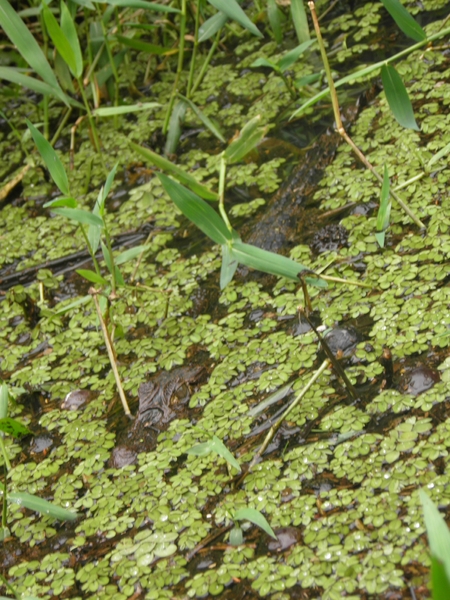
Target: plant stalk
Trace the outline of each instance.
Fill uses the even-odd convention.
[[[180,27],[180,35],[177,70],[173,87],[165,117],[163,128],[163,134],[166,136],[176,96],[177,96],[179,83],[183,69],[186,25],[186,0],[181,0]]]

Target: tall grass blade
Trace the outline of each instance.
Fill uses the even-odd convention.
[[[205,202],[195,194],[177,182],[162,174],[158,174],[159,178],[165,190],[181,212],[211,239],[218,244],[223,245],[232,240],[232,235],[223,221],[217,213]]]
[[[78,103],[67,96],[64,93],[60,87],[56,88],[51,86],[47,83],[21,73],[11,67],[0,67],[0,79],[6,80],[36,92],[43,95],[55,96],[56,97],[67,105],[72,104],[84,108]]]
[[[249,152],[254,149],[264,136],[267,129],[260,127],[261,116],[257,115],[246,124],[241,131],[238,138],[230,144],[225,152],[225,157],[228,163],[233,163],[238,162]]]
[[[194,113],[211,133],[217,137],[222,143],[227,143],[224,137],[217,127],[203,112],[200,108],[195,105],[192,101],[178,93],[178,97],[184,101],[191,109]]]
[[[0,419],[3,419],[7,417],[8,411],[9,398],[8,387],[5,383],[2,383],[0,387]]]
[[[295,48],[290,51],[279,60],[278,66],[282,72],[290,68],[298,59],[310,46],[315,40],[307,40],[299,45]]]
[[[202,42],[207,40],[214,36],[226,23],[228,20],[228,16],[223,12],[220,11],[208,19],[200,26],[199,31],[198,41]]]
[[[138,145],[129,141],[129,145],[144,158],[152,164],[169,173],[179,181],[188,187],[194,192],[204,199],[212,201],[218,201],[218,195],[202,184],[197,181],[193,176],[186,172],[181,168],[167,159],[157,154],[151,150]]]
[[[309,27],[303,0],[291,0],[291,14],[293,21],[298,40],[300,44],[310,39]]]
[[[291,259],[271,252],[243,242],[233,240],[231,247],[233,257],[240,263],[263,272],[291,279],[298,282],[298,274],[308,268]],[[324,280],[309,277],[305,279],[308,284],[323,288],[328,287]]]
[[[179,139],[181,135],[184,122],[185,115],[187,108],[187,103],[183,100],[179,100],[173,108],[170,118],[165,147],[165,155],[175,154]]]
[[[432,600],[448,600],[450,597],[450,583],[446,573],[445,567],[442,562],[435,557],[431,556],[431,576]]]
[[[431,553],[434,558],[441,562],[444,567],[447,579],[447,585],[450,580],[450,532],[442,516],[435,505],[424,491],[420,489],[420,497],[424,513],[424,518],[428,536]],[[449,598],[448,594],[446,597]]]
[[[99,216],[95,215],[84,210],[79,209],[63,208],[52,209],[52,212],[70,219],[78,223],[82,224],[95,225],[100,227],[104,227],[103,220]]]
[[[381,0],[381,1],[392,17],[404,34],[416,41],[419,42],[426,39],[426,34],[422,28],[401,3],[399,0]]]
[[[208,0],[208,2],[218,10],[226,14],[231,19],[235,21],[256,36],[262,38],[263,36],[255,25],[247,16],[243,10],[235,0]]]
[[[265,518],[260,512],[255,509],[249,508],[244,508],[237,511],[233,516],[234,520],[244,520],[249,521],[261,528],[266,533],[271,537],[276,540],[278,539],[274,532]]]
[[[77,62],[73,51],[68,39],[62,30],[55,17],[46,4],[44,4],[42,13],[48,33],[54,44],[56,49],[68,66],[70,70],[75,77],[80,77],[77,74]]]
[[[419,131],[419,128],[416,122],[411,102],[406,89],[400,76],[394,67],[390,65],[383,65],[381,71],[381,75],[384,89],[389,106],[397,122],[403,127]]]
[[[238,261],[236,259],[233,255],[230,246],[227,244],[222,244],[222,260],[220,278],[220,289],[224,289],[232,280],[238,265]]]
[[[283,41],[282,25],[282,14],[277,5],[275,0],[267,0],[267,13],[270,25],[276,41],[278,45]]]
[[[74,74],[77,79],[80,78],[83,72],[83,61],[79,39],[72,16],[67,6],[64,2],[61,2],[61,29],[68,41],[73,53],[75,61],[75,70]]]
[[[265,58],[261,57],[255,60],[250,66],[252,68],[263,67],[270,68],[274,70],[279,72],[279,68],[278,63],[275,63]]]
[[[136,50],[146,52],[150,54],[163,55],[169,53],[172,49],[160,46],[143,41],[139,39],[132,38],[117,34],[114,38],[121,43]]]
[[[129,114],[142,111],[155,109],[161,107],[161,104],[156,102],[149,102],[145,103],[140,103],[132,105],[126,105],[111,107],[101,107],[92,111],[93,116],[105,117],[109,117],[118,115]]]
[[[0,25],[10,40],[15,45],[22,56],[30,66],[50,87],[60,91],[60,93],[64,96],[54,73],[37,42],[24,23],[11,6],[7,0],[0,0]]]
[[[66,172],[57,154],[49,142],[44,137],[34,126],[31,122],[26,119],[26,122],[35,143],[53,180],[59,189],[64,195],[69,196],[70,194],[69,185]]]
[[[158,12],[175,13],[179,13],[179,10],[163,4],[158,4],[144,0],[105,0],[101,1],[99,0],[95,0],[95,2],[107,4],[111,6],[115,6],[127,8],[139,8]]]
[[[59,520],[75,520],[80,516],[76,513],[65,509],[49,502],[36,496],[22,492],[16,492],[8,494],[7,498],[9,502],[12,502],[29,509]]]
[[[390,222],[391,205],[392,205],[390,198],[390,184],[388,172],[386,165],[385,164],[384,171],[383,182],[381,192],[379,211],[378,211],[375,237],[379,243],[380,247],[384,247],[385,236],[385,232],[389,226]]]

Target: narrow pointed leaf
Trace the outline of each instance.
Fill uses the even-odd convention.
[[[68,40],[62,30],[55,17],[46,4],[43,4],[43,8],[42,12],[47,30],[49,35],[52,40],[55,47],[68,66],[73,75],[76,76],[77,66],[75,56]]]
[[[448,154],[449,154],[450,150],[450,143],[447,144],[447,145],[438,152],[431,158],[427,164],[427,168],[429,169],[437,162],[442,158]]]
[[[265,67],[270,68],[276,71],[280,70],[279,69],[277,64],[267,59],[261,57],[261,58],[256,59],[250,66],[252,68]]]
[[[66,172],[57,154],[51,145],[39,131],[34,126],[31,122],[26,119],[26,122],[37,148],[43,159],[45,164],[48,169],[53,180],[62,193],[68,196],[70,193],[68,181]]]
[[[241,468],[239,463],[232,454],[218,437],[214,435],[212,439],[211,450],[226,460],[229,464],[240,472],[241,472]]]
[[[119,42],[125,45],[134,49],[154,55],[162,55],[166,54],[171,51],[171,48],[167,48],[146,42],[139,39],[123,36],[117,34],[115,37]]]
[[[207,128],[223,143],[227,142],[224,137],[217,127],[203,112],[200,108],[195,105],[192,101],[178,93],[179,98],[185,102],[191,109],[194,113]]]
[[[243,242],[233,241],[231,248],[233,257],[246,266],[268,273],[298,281],[298,274],[308,268],[289,258],[282,256]],[[309,277],[305,279],[308,284],[323,288],[327,287],[326,281]]]
[[[303,0],[291,0],[291,14],[293,21],[298,40],[300,44],[310,39],[309,27]]]
[[[237,525],[232,528],[230,532],[229,539],[230,545],[235,546],[237,546],[242,545],[244,540],[243,533],[242,529],[238,526]]]
[[[225,152],[225,157],[228,163],[232,163],[239,162],[247,154],[254,149],[264,136],[266,129],[260,126],[261,116],[257,115],[246,124],[241,131],[238,138],[229,145]]]
[[[279,9],[277,5],[275,0],[267,0],[267,13],[270,25],[276,41],[278,45],[282,42],[283,38],[282,27],[282,23],[283,13]]]
[[[157,154],[151,150],[138,145],[129,141],[129,145],[148,161],[152,164],[169,173],[179,181],[189,187],[194,192],[206,200],[217,201],[218,197],[216,193],[197,181],[193,176],[186,172],[181,168],[165,158]]]
[[[274,532],[265,518],[262,513],[255,509],[249,508],[245,508],[237,511],[233,516],[235,520],[246,520],[251,522],[259,527],[264,531],[271,537],[276,540],[278,539]]]
[[[432,600],[448,600],[450,597],[450,583],[446,573],[445,567],[441,561],[435,557],[431,555],[431,566]]]
[[[216,243],[222,245],[232,240],[232,235],[219,215],[204,201],[195,194],[177,182],[162,174],[158,174],[159,178],[165,190],[181,212],[210,238]]]
[[[389,226],[390,222],[391,203],[390,198],[390,185],[388,171],[385,164],[384,170],[384,174],[380,200],[380,204],[377,217],[377,222],[376,227],[377,231],[375,235],[380,247],[384,247],[385,232]]]
[[[248,18],[246,14],[236,1],[237,0],[208,0],[208,2],[218,10],[223,12],[231,19],[235,21],[256,36],[262,38],[263,36],[253,22]]]
[[[180,99],[174,106],[170,118],[169,125],[165,147],[165,154],[175,154],[179,139],[181,135],[184,122],[185,115],[187,108],[187,103]]]
[[[105,243],[101,242],[101,247],[104,260],[108,269],[111,274],[113,273],[114,265],[112,261],[111,256],[109,252],[109,250]]]
[[[422,28],[401,3],[399,0],[381,0],[381,1],[401,30],[409,37],[418,42],[426,39],[426,34]]]
[[[77,102],[66,96],[59,86],[56,88],[49,85],[49,84],[34,78],[23,74],[11,67],[0,67],[0,78],[11,82],[36,92],[39,94],[57,97],[60,100],[68,106],[70,104],[80,106]]]
[[[33,495],[21,492],[16,492],[14,493],[9,493],[7,497],[8,501],[25,507],[32,510],[59,520],[75,520],[80,516],[76,513],[65,509]]]
[[[425,525],[426,525],[430,548],[432,556],[441,562],[444,566],[448,580],[450,581],[450,532],[442,516],[436,506],[424,491],[420,489],[420,497],[423,508]]]
[[[57,207],[61,207],[76,208],[78,204],[76,200],[74,198],[70,197],[61,197],[54,200],[47,202],[43,205],[44,208]]]
[[[52,208],[52,212],[70,219],[81,224],[95,225],[101,227],[104,225],[102,219],[98,216],[81,209],[61,208],[53,209]]]
[[[306,50],[310,47],[314,40],[308,40],[297,46],[297,47],[290,51],[281,58],[278,63],[278,66],[282,72],[290,68]]]
[[[222,259],[220,279],[220,289],[224,289],[228,284],[232,280],[238,265],[238,262],[232,254],[230,246],[227,244],[222,244]]]
[[[197,444],[186,451],[186,453],[191,455],[198,456],[206,456],[211,453],[212,440],[208,440],[208,441],[203,443]]]
[[[104,117],[108,117],[125,114],[129,114],[146,110],[150,110],[161,107],[161,103],[151,102],[146,103],[140,103],[132,105],[126,105],[110,107],[101,107],[94,110],[92,112],[94,116]]]
[[[413,108],[406,89],[400,76],[393,66],[389,65],[383,65],[381,72],[382,80],[384,89],[388,103],[395,118],[401,126],[418,131],[419,129],[414,116]]]
[[[9,398],[8,387],[5,383],[2,383],[0,387],[0,419],[3,419],[7,417],[8,411]]]
[[[205,41],[209,39],[213,36],[225,25],[228,20],[228,15],[220,11],[208,19],[200,26],[199,30],[198,41],[201,42]]]
[[[73,52],[75,63],[75,69],[74,74],[77,79],[80,78],[83,72],[83,60],[77,32],[72,16],[67,6],[64,2],[61,2],[61,29],[67,40]]]
[[[140,245],[129,249],[117,255],[114,260],[116,265],[120,265],[132,260],[138,256],[149,247],[146,245]]]
[[[50,87],[58,90],[64,95],[60,87],[55,75],[39,45],[25,24],[12,7],[7,0],[0,0],[0,25],[8,37],[18,50],[24,59],[30,66]]]
[[[95,272],[91,270],[81,269],[77,269],[76,272],[85,279],[90,282],[102,285],[106,285],[109,283],[106,279],[99,275]]]
[[[108,195],[109,195],[117,170],[119,164],[117,161],[116,163],[109,173],[106,180],[105,184],[101,191],[101,201],[99,205],[100,210],[99,213],[102,217],[104,214],[104,204]]]
[[[175,13],[179,13],[179,10],[162,4],[158,4],[144,0],[106,0],[102,1],[98,0],[95,0],[95,2],[107,4],[111,6],[115,6],[133,8],[140,8],[144,9],[158,12]]]
[[[32,435],[32,432],[24,425],[18,421],[12,418],[7,417],[0,419],[0,431],[1,431],[16,438],[19,438],[28,435]]]

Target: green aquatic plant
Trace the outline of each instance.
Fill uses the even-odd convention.
[[[230,532],[230,544],[234,546],[242,545],[244,540],[243,531],[241,527],[238,523],[241,521],[249,521],[260,528],[271,537],[277,541],[277,536],[262,513],[258,510],[251,508],[243,508],[229,514],[234,524],[234,525]]]
[[[450,531],[447,525],[437,507],[422,489],[420,495],[429,542],[431,554],[431,588],[433,600],[447,600],[450,596]]]

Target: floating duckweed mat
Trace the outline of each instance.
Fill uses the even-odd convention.
[[[9,538],[2,543],[3,574],[19,593],[45,598],[181,600],[214,596],[288,598],[400,598],[412,588],[423,595],[430,563],[418,490],[423,487],[442,509],[450,504],[449,454],[450,440],[450,379],[449,340],[450,170],[445,157],[428,176],[407,186],[403,193],[428,230],[419,232],[394,204],[384,250],[379,248],[374,235],[379,188],[354,159],[349,148],[342,144],[315,192],[314,205],[326,212],[354,203],[340,222],[349,231],[348,246],[315,255],[301,239],[290,255],[315,270],[369,284],[369,288],[330,283],[327,290],[312,290],[313,304],[325,327],[366,322],[365,332],[345,370],[354,384],[361,386],[361,400],[351,404],[331,370],[320,376],[283,426],[271,447],[240,485],[218,455],[194,456],[186,452],[214,432],[244,465],[251,462],[261,439],[252,437],[267,417],[256,421],[247,411],[268,395],[291,381],[294,394],[302,389],[317,366],[320,351],[315,335],[298,324],[297,307],[304,302],[300,287],[287,280],[255,279],[248,272],[219,291],[220,250],[205,243],[193,254],[183,242],[197,242],[204,236],[181,219],[155,177],[143,184],[134,184],[117,211],[108,215],[113,235],[150,221],[153,228],[146,256],[138,270],[139,287],[124,288],[115,302],[118,367],[135,414],[139,384],[156,374],[194,363],[198,355],[204,355],[206,376],[196,387],[183,413],[158,434],[154,449],[140,452],[135,463],[117,469],[111,460],[121,426],[117,408],[109,408],[117,393],[94,308],[89,303],[58,313],[78,296],[73,278],[67,283],[47,270],[39,273],[47,310],[35,325],[28,319],[30,302],[39,303],[39,284],[11,289],[0,304],[0,368],[18,402],[12,412],[49,443],[45,451],[33,450],[32,444],[4,439],[13,466],[9,475],[9,490],[36,494],[83,515],[73,525],[61,524],[12,504],[8,509]],[[396,124],[382,92],[361,113],[351,132],[355,141],[380,170],[386,162],[394,185],[410,180],[431,157],[450,142],[447,108],[450,96],[450,61],[448,51],[430,49],[418,51],[397,66],[410,93],[421,132],[406,131]],[[279,78],[247,70],[256,57],[274,55],[277,46],[246,39],[236,50],[237,64],[216,64],[193,99],[200,105],[208,99],[211,115],[219,114],[223,126],[238,129],[251,117],[261,113],[268,127],[291,100]],[[2,207],[2,264],[20,270],[81,249],[83,242],[69,222],[40,211],[42,197],[55,191],[35,169],[24,180],[23,202]],[[153,120],[139,114],[134,122],[121,121],[118,131],[101,124],[100,133],[108,158],[137,163],[125,139],[142,142],[161,127],[164,111],[156,111]],[[365,38],[376,30],[382,4],[369,4],[327,26],[331,37],[357,26],[359,45],[348,46],[356,54],[373,47]],[[235,548],[227,543],[230,515],[247,506],[262,512],[282,542],[276,547],[260,531],[244,522],[244,544]],[[85,203],[90,207],[103,180],[101,167],[82,132],[72,177],[74,194],[82,194],[86,184],[85,162],[94,161]],[[236,187],[250,181],[258,198],[280,184],[279,159],[266,166],[252,162],[231,172]],[[217,157],[196,147],[182,156],[205,179],[214,175]],[[91,400],[71,411],[60,408],[66,394],[76,389],[91,390]],[[378,360],[386,346],[391,350],[394,366],[394,387],[383,386],[384,369]],[[161,99],[171,91],[171,77],[164,77],[151,91]],[[418,392],[413,379],[424,368],[427,384]],[[218,90],[237,100],[223,109]],[[306,76],[315,69],[300,62],[294,68]],[[223,527],[222,535],[203,547],[197,546]],[[125,278],[130,278],[135,265],[122,265]],[[350,50],[337,53],[337,61],[346,61]],[[24,112],[33,110],[24,100]]]

